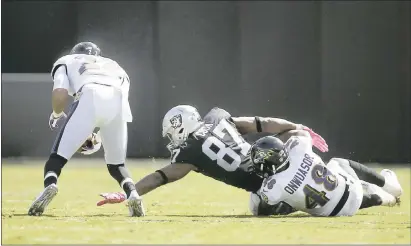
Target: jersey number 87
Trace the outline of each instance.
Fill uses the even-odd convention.
[[[222,119],[212,132],[215,136],[211,135],[205,140],[202,146],[202,150],[204,154],[208,156],[211,160],[215,161],[216,159],[218,165],[227,171],[232,172],[236,170],[240,165],[242,160],[240,155],[233,149],[239,149],[242,156],[246,156],[249,151],[251,147],[249,143],[245,142],[233,126],[228,123],[225,119]],[[235,144],[232,146],[228,146],[220,139],[224,139],[227,133]]]

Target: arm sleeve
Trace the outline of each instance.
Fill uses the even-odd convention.
[[[53,78],[54,83],[53,90],[60,88],[62,88],[68,90],[69,90],[69,80],[66,73],[66,69],[64,66],[60,66],[55,70]]]
[[[67,63],[71,60],[72,56],[68,55],[66,56],[60,57],[53,65],[51,72],[51,76],[54,80],[54,77],[57,71],[60,67],[64,67],[66,75],[68,74],[67,67]]]

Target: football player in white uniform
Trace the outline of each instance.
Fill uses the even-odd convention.
[[[55,62],[51,73],[54,83],[52,95],[52,105],[53,111],[49,120],[49,125],[52,130],[59,128],[59,132],[52,148],[50,156],[44,167],[44,189],[29,208],[28,215],[41,215],[58,192],[57,181],[63,167],[77,150],[84,154],[90,154],[98,150],[93,144],[88,146],[84,144],[86,140],[95,139],[95,134],[90,137],[95,128],[100,128],[99,134],[104,149],[105,159],[110,175],[120,184],[127,196],[131,216],[144,216],[144,210],[141,199],[136,190],[130,174],[125,165],[127,145],[127,123],[133,121],[128,99],[130,83],[128,75],[118,63],[106,57],[102,57],[100,48],[92,42],[83,42],[74,46],[69,55],[63,56]],[[69,96],[74,96],[74,101],[67,116],[64,112]]]
[[[251,150],[251,157],[255,168],[260,171],[266,177],[259,192],[262,200],[271,205],[284,202],[298,210],[303,211],[315,216],[353,216],[360,209],[375,206],[392,206],[399,203],[399,197],[402,193],[402,189],[394,172],[385,169],[379,174],[359,163],[349,160],[334,158],[326,165],[319,156],[313,153],[310,135],[303,132],[301,136],[292,136],[285,144],[279,139],[272,136],[263,137],[256,141]]]

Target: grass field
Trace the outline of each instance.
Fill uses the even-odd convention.
[[[266,218],[251,217],[248,211],[249,194],[241,190],[233,188],[198,174],[190,174],[181,181],[160,188],[144,197],[147,216],[143,218],[130,218],[125,204],[108,205],[101,207],[96,206],[100,192],[120,191],[119,187],[109,175],[103,162],[99,165],[91,165],[89,162],[74,160],[66,166],[59,181],[59,193],[42,217],[30,217],[26,215],[30,204],[42,189],[42,178],[43,166],[42,162],[29,161],[22,165],[9,165],[5,160],[2,167],[2,244],[68,244],[91,243],[145,244],[149,243],[166,244],[222,243],[311,244],[348,243],[381,243],[390,244],[395,243],[410,244],[410,169],[395,169],[404,188],[401,207],[379,207],[360,211],[355,217],[325,218],[314,218],[302,213],[298,213],[288,216],[274,216]],[[130,161],[129,165],[135,180],[157,169],[152,164],[135,161]]]

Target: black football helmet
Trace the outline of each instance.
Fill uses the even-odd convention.
[[[84,54],[88,55],[101,56],[101,51],[99,47],[95,44],[91,42],[80,42],[73,47],[70,53],[71,54]]]
[[[261,173],[264,177],[270,176],[278,172],[283,170],[289,162],[289,155],[288,151],[285,147],[284,143],[279,139],[275,137],[271,136],[267,136],[259,139],[253,144],[251,151],[251,159],[254,165],[255,170]]]

